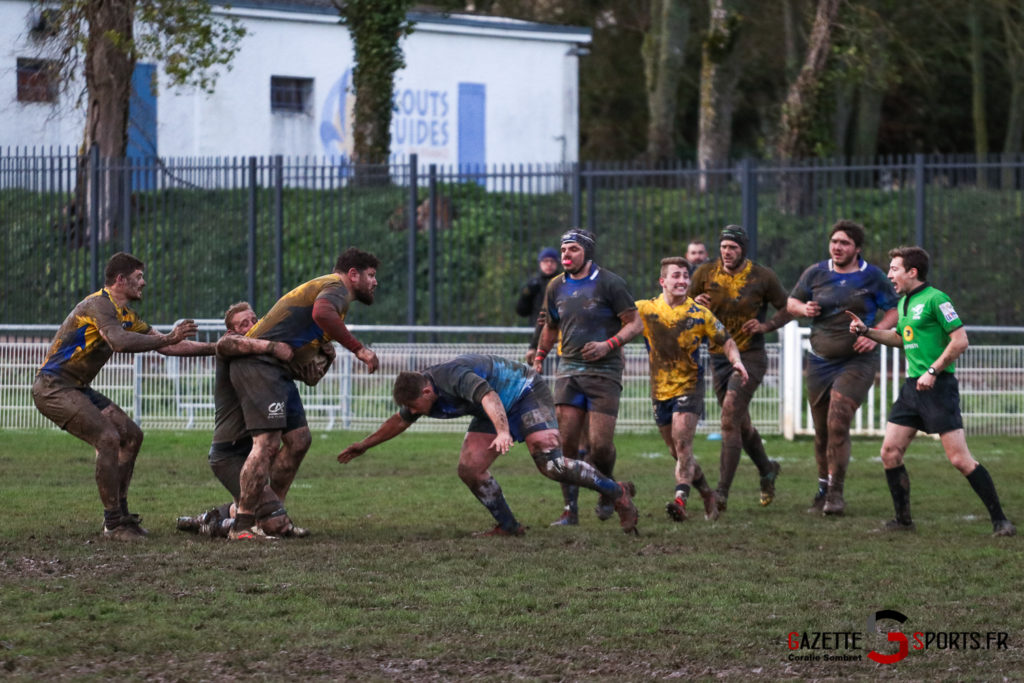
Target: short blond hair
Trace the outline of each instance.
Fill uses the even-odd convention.
[[[240,301],[230,306],[226,311],[224,319],[225,327],[229,329],[231,328],[230,321],[235,315],[246,310],[252,310],[251,305],[245,301]]]

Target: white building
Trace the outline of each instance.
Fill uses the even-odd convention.
[[[578,56],[591,39],[590,30],[471,15],[412,14],[415,32],[403,41],[407,67],[397,74],[391,151],[400,157],[416,152],[423,163],[458,165],[540,163],[576,161],[578,152]],[[133,102],[130,154],[137,156],[347,155],[351,152],[352,71],[354,57],[351,39],[329,0],[239,0],[214,11],[237,18],[248,32],[229,70],[222,70],[212,96],[192,89],[172,89],[154,64],[139,64],[135,79],[139,96]],[[45,82],[45,48],[31,33],[39,20],[38,8],[29,0],[0,0],[0,148],[74,146],[81,143],[84,112]],[[158,74],[158,95],[147,87],[155,70]]]

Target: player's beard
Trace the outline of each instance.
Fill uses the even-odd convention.
[[[354,298],[361,303],[365,305],[372,305],[374,300],[374,293],[372,289],[366,288],[354,288],[353,290]]]

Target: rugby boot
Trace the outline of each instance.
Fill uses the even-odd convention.
[[[250,527],[240,529],[233,526],[228,534],[228,540],[255,541],[265,541],[276,540],[276,537],[267,535],[257,524]]]
[[[1016,528],[1010,520],[1006,519],[1002,519],[993,523],[993,537],[1013,537],[1016,533]]]
[[[622,490],[622,495],[614,501],[614,506],[620,517],[620,525],[624,533],[639,535],[637,528],[639,513],[632,499],[636,492],[635,485],[631,482],[627,481],[625,482],[617,482],[620,486]]]
[[[720,513],[718,509],[716,498],[714,491],[709,490],[705,491],[700,491],[704,508],[704,512],[705,520],[710,521],[716,521],[719,517]]]
[[[499,524],[488,531],[482,532],[477,532],[472,535],[475,537],[515,537],[525,535],[526,529],[522,524],[517,523],[516,529],[510,531],[502,528]]]
[[[810,507],[805,511],[810,514],[821,514],[824,506],[827,493],[824,489],[819,489],[814,498]]]
[[[606,521],[615,515],[615,506],[613,501],[602,495],[594,509],[595,514],[600,521]]]
[[[888,521],[883,525],[882,530],[886,532],[911,532],[916,531],[916,525],[911,521],[902,521],[898,519],[893,519]]]
[[[686,504],[686,499],[679,498],[675,498],[666,504],[666,512],[671,520],[678,522],[682,522],[687,519]]]
[[[840,516],[844,515],[845,509],[845,502],[841,490],[833,489],[826,494],[822,510],[822,514],[826,516]]]
[[[105,524],[102,532],[103,538],[108,540],[132,542],[145,540],[145,535],[140,532],[140,527],[136,524],[132,524],[123,522],[114,526],[108,526]]]
[[[770,469],[768,473],[760,478],[760,506],[767,506],[773,502],[775,495],[775,483],[781,471],[781,466],[779,462],[775,460],[769,460],[769,465]]]
[[[577,510],[570,507],[571,506],[566,506],[563,510],[563,512],[560,517],[548,526],[574,526],[579,524]]]

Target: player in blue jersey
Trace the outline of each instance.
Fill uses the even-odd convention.
[[[544,359],[558,340],[561,357],[556,376],[554,394],[557,418],[564,451],[576,455],[585,429],[589,448],[586,459],[605,476],[612,477],[616,458],[613,437],[618,414],[624,364],[623,345],[643,331],[643,324],[637,312],[634,300],[622,278],[594,263],[596,239],[589,231],[573,228],[562,235],[560,249],[564,272],[552,279],[547,288],[545,307],[546,318],[533,363],[534,370],[542,372]],[[578,488],[563,482],[564,511],[556,525],[578,524]],[[613,501],[603,496],[595,509],[598,519],[609,519],[615,512]]]
[[[896,323],[896,296],[884,273],[860,257],[865,234],[864,227],[850,220],[840,220],[831,228],[829,248],[831,258],[808,267],[790,294],[787,305],[789,312],[795,316],[811,318],[810,352],[805,373],[815,432],[814,452],[818,470],[818,489],[809,511],[829,515],[841,515],[845,513],[844,484],[851,453],[850,426],[856,411],[866,398],[878,368],[877,343],[866,337],[849,335],[847,310],[854,313],[869,326],[890,330]]]
[[[423,415],[440,419],[450,419],[469,415],[473,417],[462,445],[458,469],[459,477],[493,516],[497,525],[483,536],[520,536],[525,530],[509,509],[500,487],[488,468],[516,442],[525,442],[537,468],[548,478],[592,489],[613,500],[626,533],[635,533],[638,514],[632,502],[633,486],[630,482],[616,483],[585,462],[564,457],[551,393],[541,376],[528,366],[498,356],[467,354],[417,372],[401,372],[394,382],[393,397],[401,409],[372,434],[342,451],[338,457],[339,462],[347,463],[373,447],[399,435]]]
[[[110,258],[105,269],[104,287],[78,303],[59,328],[49,352],[34,381],[31,395],[39,411],[61,428],[94,447],[96,452],[95,477],[104,511],[103,536],[115,540],[139,540],[148,533],[140,524],[140,517],[128,511],[127,494],[143,437],[141,428],[107,397],[91,388],[90,384],[115,352],[135,353],[153,350],[166,355],[186,356],[213,355],[215,345],[187,340],[197,332],[197,325],[191,320],[182,321],[167,335],[160,334],[139,318],[127,304],[141,300],[145,284],[143,262],[130,254],[119,252]]]

